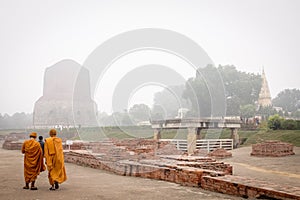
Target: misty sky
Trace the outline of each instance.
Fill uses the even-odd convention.
[[[160,28],[172,30],[187,36],[198,43],[207,53],[216,65],[232,64],[242,71],[260,73],[264,66],[273,99],[282,90],[288,88],[299,88],[300,60],[300,1],[284,0],[280,1],[268,0],[233,0],[185,1],[181,0],[121,1],[110,1],[92,0],[88,1],[64,0],[39,1],[35,0],[1,0],[0,5],[0,22],[1,26],[0,37],[0,88],[1,96],[0,113],[32,112],[35,101],[42,96],[44,69],[64,59],[72,59],[82,65],[91,52],[103,42],[112,37],[123,32],[141,28]],[[118,66],[135,66],[153,62],[174,65],[185,78],[194,76],[194,71],[177,67],[185,64],[177,59],[154,53],[146,55],[142,53],[119,61],[114,67],[116,73]],[[102,94],[97,94],[95,99],[101,101],[100,111],[109,111],[110,102],[109,97],[105,97],[114,87],[107,87]],[[115,76],[113,71],[107,75],[107,85],[114,86],[108,81],[117,82],[122,77],[122,73]],[[147,89],[137,92],[135,99],[139,101],[146,96]]]

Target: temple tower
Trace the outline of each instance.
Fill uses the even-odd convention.
[[[264,70],[263,68],[262,75],[262,84],[261,89],[259,94],[258,105],[261,107],[267,107],[272,105],[271,98],[271,96],[268,84]]]
[[[43,96],[36,101],[33,114],[33,125],[37,128],[61,126],[71,127],[76,126],[96,126],[97,124],[96,118],[97,106],[95,102],[91,99],[89,71],[73,60],[63,60],[46,69],[44,77],[44,81]]]

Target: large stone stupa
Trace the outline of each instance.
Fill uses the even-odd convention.
[[[43,96],[37,100],[34,107],[33,120],[33,124],[35,128],[62,126],[72,127],[75,126],[93,126],[97,125],[96,119],[97,107],[96,103],[91,99],[90,82],[89,71],[73,60],[63,60],[46,69],[44,77],[44,81]]]

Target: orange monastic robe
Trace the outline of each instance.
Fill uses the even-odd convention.
[[[43,157],[42,150],[40,144],[36,140],[32,139],[25,141],[22,146],[22,153],[25,154],[24,159],[24,174],[25,182],[28,183],[36,180],[38,175],[43,171],[45,170],[45,167],[43,161]]]
[[[46,159],[46,164],[49,172],[48,176],[49,180],[49,182],[52,186],[55,182],[61,183],[63,182],[67,179],[66,172],[64,164],[64,157],[63,153],[62,140],[59,138],[55,137],[51,137],[46,139],[44,146],[44,155]]]

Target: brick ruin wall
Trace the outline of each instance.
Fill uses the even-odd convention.
[[[276,185],[271,183],[243,177],[235,176],[227,175],[229,176],[215,177],[207,176],[203,176],[201,180],[201,188],[212,191],[231,195],[238,196],[245,198],[266,199],[296,199],[300,200],[300,192],[299,187],[295,187],[289,186],[284,187],[283,185]]]
[[[271,140],[261,143],[252,145],[252,151],[250,155],[253,156],[260,156],[277,157],[293,155],[295,154],[293,151],[293,145],[289,143],[282,142],[275,140]]]
[[[25,133],[10,133],[10,134],[5,136],[1,138],[0,139],[5,142],[3,142],[2,147],[3,149],[12,150],[21,150],[23,142],[26,139],[28,139],[28,135]]]
[[[179,151],[172,145],[168,143],[158,143],[154,140],[137,139],[133,140],[111,140],[103,142],[74,142],[70,147],[71,151],[68,151],[69,146],[64,145],[65,153],[65,161],[79,165],[92,167],[92,168],[104,170],[125,176],[133,176],[167,181],[176,183],[187,186],[200,187],[204,189],[231,195],[239,196],[245,198],[262,198],[285,199],[300,199],[300,189],[291,187],[284,191],[282,188],[275,190],[271,183],[261,183],[258,181],[236,176],[232,176],[232,166],[208,157],[190,156],[185,156],[183,152]],[[17,150],[21,149],[22,142],[8,140],[3,143],[3,148],[8,149]],[[219,149],[219,153],[224,153],[228,156],[230,155]]]
[[[119,175],[128,176],[133,176],[167,181],[177,183],[186,186],[199,187],[208,190],[241,197],[246,198],[287,199],[300,199],[300,188],[290,186],[285,190],[281,184],[279,189],[274,186],[270,183],[237,176],[232,176],[232,166],[222,163],[210,158],[183,156],[161,156],[160,159],[135,161],[133,160],[124,160],[120,159],[116,162],[114,158],[110,159],[103,159],[104,154],[92,154],[89,152],[84,150],[78,151],[65,151],[65,161],[79,165],[86,166],[97,169],[105,170]]]
[[[226,174],[232,174],[232,166],[222,163],[210,158],[202,158],[197,160],[193,159],[189,160],[183,160],[176,157],[164,157],[151,160],[136,160],[130,159],[126,156],[122,158],[118,157],[118,161],[113,157],[108,158],[102,154],[91,154],[86,151],[67,151],[65,154],[65,161],[68,162],[103,170],[109,171],[120,175],[141,177],[167,181],[176,183],[187,186],[199,187],[202,176],[208,175],[219,176],[223,176]],[[121,157],[124,154],[120,154]]]
[[[22,142],[14,141],[5,140],[2,146],[3,149],[12,150],[20,150],[21,152],[22,145],[23,143]]]
[[[209,153],[208,154],[209,157],[218,158],[225,158],[232,157],[232,153],[226,150],[221,148],[218,148]]]
[[[232,176],[232,166],[208,157],[190,156],[185,156],[183,152],[177,152],[171,155],[171,152],[175,149],[169,144],[159,144],[160,148],[169,147],[163,151],[157,150],[158,145],[155,141],[147,140],[113,140],[109,142],[97,143],[85,147],[90,151],[83,150],[75,151],[65,151],[65,161],[76,164],[104,170],[125,176],[133,176],[167,181],[176,183],[187,186],[200,187],[204,189],[231,195],[239,196],[245,198],[290,199],[300,199],[300,189],[297,187],[288,187],[288,189],[277,188],[270,183],[266,182],[263,183],[257,180],[236,176]],[[225,151],[219,150],[216,154],[222,154],[221,157],[232,156]]]

